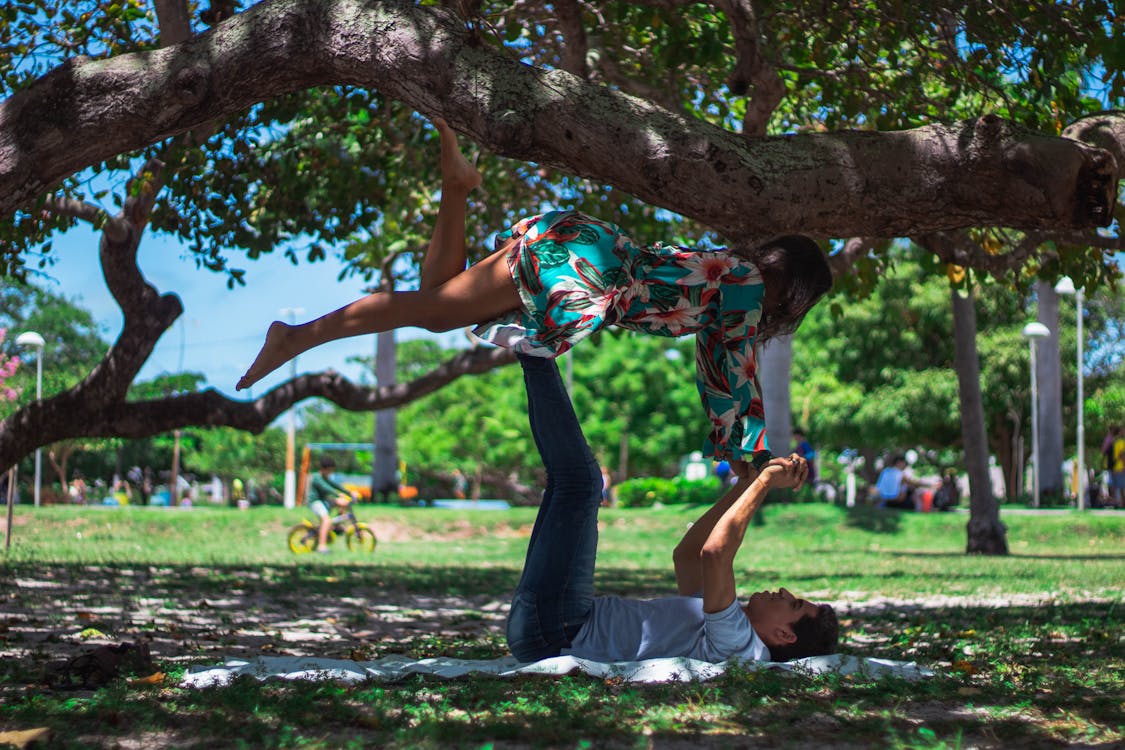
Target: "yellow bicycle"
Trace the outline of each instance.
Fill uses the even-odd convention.
[[[344,535],[348,550],[374,553],[377,543],[375,532],[366,523],[358,522],[349,504],[347,508],[332,518],[332,524],[327,539],[327,544],[332,544],[339,535]],[[317,549],[319,522],[304,518],[300,523],[291,528],[288,534],[288,547],[295,554],[311,553]]]

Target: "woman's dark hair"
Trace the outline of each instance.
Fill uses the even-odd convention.
[[[320,460],[320,468],[335,468],[336,464],[334,460],[331,456],[322,456]]]
[[[793,643],[769,647],[771,661],[780,662],[810,656],[817,656],[835,653],[839,638],[839,627],[838,618],[833,607],[827,604],[819,604],[817,616],[805,615],[791,626],[797,638]]]
[[[814,240],[802,235],[789,235],[777,238],[749,253],[749,257],[761,271],[766,285],[781,285],[777,306],[764,311],[757,329],[756,341],[759,345],[772,338],[794,333],[807,313],[832,287],[832,274],[825,254]]]

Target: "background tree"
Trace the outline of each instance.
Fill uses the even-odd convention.
[[[821,444],[866,450],[868,457],[909,447],[941,448],[960,445],[959,394],[953,371],[952,311],[948,301],[949,282],[927,270],[927,257],[914,249],[898,248],[882,282],[867,298],[815,307],[795,338],[794,414],[811,427]],[[1010,498],[1015,498],[1017,477],[1027,454],[1019,447],[1029,440],[1029,377],[1028,348],[1019,331],[1031,316],[1032,296],[1027,282],[1022,293],[1003,284],[979,280],[975,297],[984,413],[990,452],[1000,458]],[[1116,294],[1108,290],[1091,298],[1087,333],[1091,353],[1085,380],[1092,393],[1120,376],[1121,344],[1114,336],[1123,320]],[[1064,357],[1063,404],[1068,444],[1073,444],[1075,363]],[[1073,309],[1063,311],[1064,350],[1073,351]]]
[[[405,204],[425,204],[411,189],[411,137],[426,131],[410,111],[443,115],[490,151],[513,159],[505,192],[512,202],[489,202],[475,215],[504,216],[527,207],[519,191],[625,220],[638,233],[663,216],[637,202],[669,209],[698,223],[653,233],[664,240],[701,225],[740,248],[782,231],[805,230],[824,238],[891,237],[978,224],[1067,232],[1070,241],[1118,243],[1087,230],[1109,222],[1121,164],[1121,117],[1087,117],[1070,133],[1097,147],[1041,133],[1042,111],[1055,107],[1060,125],[1094,111],[1088,91],[1104,73],[1105,101],[1120,101],[1124,84],[1106,2],[1029,9],[1013,4],[970,10],[938,3],[843,8],[826,18],[817,3],[611,6],[486,5],[469,18],[449,9],[402,4],[268,0],[237,14],[188,15],[186,2],[159,3],[154,15],[138,2],[78,5],[44,1],[5,13],[4,101],[0,145],[0,205],[14,216],[3,228],[7,266],[17,272],[53,231],[81,218],[103,228],[107,277],[126,314],[126,329],[90,382],[0,424],[0,464],[26,453],[35,441],[69,432],[129,435],[165,430],[192,420],[259,430],[295,400],[319,394],[355,409],[387,404],[382,393],[360,390],[331,377],[300,379],[247,407],[210,392],[134,404],[120,400],[152,343],[179,313],[178,303],[141,282],[133,261],[140,232],[148,225],[176,233],[196,249],[200,264],[240,278],[230,253],[261,254],[286,241],[295,257],[315,258],[337,245],[360,263],[365,233],[388,247],[425,222],[417,211],[376,210],[402,196]],[[86,187],[77,170],[96,165],[133,178],[102,196]],[[473,353],[445,364],[438,380],[511,360],[502,354]],[[1005,85],[1023,83],[1033,96],[1012,98]],[[122,210],[112,214],[97,202],[116,195]],[[406,398],[436,386],[432,377],[422,387],[399,389]],[[61,181],[63,185],[35,207],[30,202]],[[354,174],[337,182],[334,166]],[[947,114],[975,119],[944,124]],[[986,115],[999,110],[1017,125]],[[261,156],[261,172],[244,168]],[[59,109],[57,100],[83,104]]]

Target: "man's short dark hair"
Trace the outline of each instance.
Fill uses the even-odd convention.
[[[322,456],[320,460],[320,468],[335,468],[336,464],[334,460],[331,456]]]
[[[834,608],[828,604],[820,604],[816,615],[806,615],[793,624],[792,628],[797,638],[793,643],[769,647],[771,661],[781,662],[809,656],[816,656],[832,654],[837,650],[839,635],[839,622]]]

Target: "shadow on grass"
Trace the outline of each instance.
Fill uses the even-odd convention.
[[[114,741],[92,742],[91,737],[147,739],[147,746],[197,748],[217,746],[276,747],[280,746],[477,747],[493,742],[513,747],[627,747],[641,745],[704,747],[936,747],[941,746],[1054,748],[1078,742],[1084,747],[1119,747],[1121,678],[1118,642],[1123,610],[1121,604],[1079,603],[1033,607],[949,607],[918,611],[894,608],[850,628],[862,627],[866,642],[850,642],[847,651],[863,656],[913,660],[937,667],[938,676],[915,682],[733,670],[711,682],[637,686],[582,676],[503,679],[479,676],[452,680],[418,676],[393,684],[260,683],[246,677],[225,688],[185,690],[115,686],[86,695],[19,692],[0,712],[3,724],[48,726],[74,746],[114,746]]]
[[[340,747],[349,742],[378,747],[465,747],[497,742],[519,746],[631,746],[661,738],[664,744],[727,748],[736,734],[761,747],[829,747],[936,746],[917,732],[923,726],[951,746],[1056,747],[1076,739],[1095,747],[1120,741],[1122,681],[1120,639],[1125,609],[1121,603],[1084,602],[1030,606],[922,606],[889,604],[844,616],[845,651],[861,656],[914,661],[936,668],[939,676],[915,683],[734,671],[712,682],[638,687],[585,677],[501,679],[479,677],[450,681],[416,677],[394,684],[333,685],[260,683],[244,679],[227,688],[196,691],[119,684],[91,693],[50,693],[35,681],[44,660],[73,654],[85,645],[75,635],[84,628],[97,628],[113,639],[151,638],[157,664],[172,673],[184,662],[217,663],[221,657],[284,653],[367,659],[391,653],[484,659],[504,655],[503,624],[507,600],[520,572],[516,569],[350,565],[338,564],[296,567],[36,564],[0,566],[5,596],[0,602],[0,726],[50,726],[65,746],[112,746],[121,738],[148,746]],[[609,568],[598,571],[599,590],[640,597],[670,593],[671,572]]]
[[[886,534],[896,534],[901,528],[901,515],[904,511],[889,509],[882,509],[870,506],[856,506],[845,510],[846,516],[845,524],[850,527],[873,533]]]

